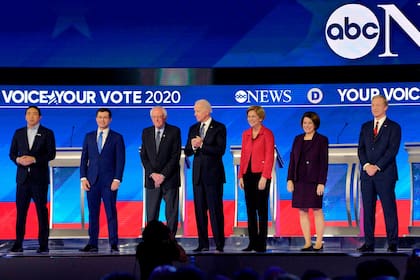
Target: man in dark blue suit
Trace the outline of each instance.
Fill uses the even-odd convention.
[[[180,174],[180,167],[179,163],[181,152],[181,133],[178,127],[166,123],[167,117],[167,111],[163,107],[157,106],[151,109],[150,114],[153,126],[144,129],[142,133],[142,143],[140,155],[144,169],[144,176],[146,192],[146,207],[147,221],[159,220],[160,205],[163,197],[165,203],[165,213],[167,224],[173,237],[175,237],[178,226],[179,200]]]
[[[79,251],[86,252],[98,252],[99,219],[101,200],[102,199],[107,217],[109,240],[111,252],[118,252],[118,225],[116,203],[118,189],[122,180],[125,163],[125,145],[122,135],[110,129],[109,126],[112,120],[112,115],[110,110],[106,108],[99,108],[96,113],[97,130],[87,133],[84,140],[80,166],[80,173],[82,188],[86,191],[89,211],[89,241],[87,245]]]
[[[16,183],[17,181],[16,200],[17,215],[16,226],[16,240],[10,252],[23,252],[23,248],[22,244],[24,239],[27,214],[31,198],[32,198],[35,204],[38,218],[39,233],[38,237],[39,243],[38,253],[45,253],[49,251],[48,245],[49,231],[48,211],[47,206],[47,199],[49,180],[49,171],[48,162],[55,158],[56,152],[55,138],[52,130],[40,125],[41,116],[41,112],[39,108],[35,106],[30,106],[26,109],[25,116],[28,125],[15,131],[10,148],[9,157],[17,166]]]
[[[401,128],[399,124],[387,118],[386,113],[388,106],[388,102],[384,96],[378,95],[372,98],[371,109],[374,119],[363,124],[360,133],[358,151],[358,155],[362,169],[360,178],[361,180],[361,190],[363,203],[364,223],[365,243],[357,250],[361,252],[370,252],[374,251],[374,241],[375,215],[377,196],[380,198],[384,214],[389,252],[396,252],[398,244],[398,221],[395,188],[398,177],[396,158],[399,148],[401,140]]]
[[[216,246],[216,251],[223,252],[225,243],[224,228],[223,197],[223,185],[226,181],[224,167],[222,158],[225,152],[227,135],[225,125],[212,119],[211,114],[212,111],[210,103],[206,100],[202,99],[195,102],[194,111],[197,123],[191,126],[189,130],[187,143],[184,151],[186,156],[194,155],[193,166],[193,188],[195,212],[199,242],[198,247],[193,251],[197,252],[209,250],[208,227],[208,218],[207,211],[209,212],[211,225]]]

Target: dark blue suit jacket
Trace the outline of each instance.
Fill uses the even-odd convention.
[[[108,185],[112,184],[113,179],[117,179],[122,182],[124,166],[125,166],[125,144],[122,135],[112,130],[110,130],[103,147],[101,154],[100,155],[97,146],[97,131],[92,131],[85,136],[81,158],[80,171],[80,177],[83,178],[83,177],[87,178],[90,184],[95,184],[99,176]]]
[[[399,149],[401,138],[401,126],[388,118],[386,118],[376,137],[373,136],[374,125],[374,121],[369,121],[363,124],[361,130],[359,138],[358,155],[360,162],[362,168],[367,163],[376,165],[380,168],[380,172],[375,173],[375,179],[398,181],[398,174],[396,160],[396,156]],[[370,178],[365,171],[361,171],[361,180]]]
[[[16,164],[16,158],[25,155],[34,156],[37,162],[27,167],[19,165],[17,165],[16,183],[21,184],[26,180],[28,173],[28,168],[30,168],[33,180],[44,185],[49,185],[49,169],[48,162],[54,159],[56,154],[56,148],[55,139],[53,131],[41,125],[40,125],[36,134],[32,148],[33,149],[29,149],[28,137],[27,136],[27,127],[21,128],[15,131],[12,141],[9,154],[9,158]]]
[[[192,139],[199,135],[199,131],[201,123],[197,123],[191,126],[188,133],[188,139],[185,148],[185,155],[188,156],[194,155],[193,166],[193,184],[198,185],[201,179],[203,182],[214,185],[215,184],[222,184],[226,182],[224,166],[222,158],[225,152],[226,146],[226,140],[227,134],[225,125],[212,119],[203,141],[203,146],[194,151],[191,144],[191,139]]]
[[[181,152],[181,133],[179,128],[173,125],[165,124],[165,128],[162,135],[158,153],[156,153],[155,140],[155,127],[153,126],[144,129],[142,135],[142,145],[140,153],[142,162],[144,168],[145,184],[145,188],[154,188],[154,181],[149,177],[153,173],[159,173],[164,175],[165,177],[162,187],[176,188],[180,186],[180,167],[179,163]]]
[[[311,144],[305,152],[305,158],[301,158],[302,150],[304,139],[304,134],[301,134],[295,137],[292,148],[289,165],[288,171],[288,175],[287,179],[295,182],[298,180],[298,164],[300,160],[304,160],[308,168],[308,172],[306,178],[299,178],[301,181],[308,183],[326,184],[328,169],[328,138],[316,132],[311,142]]]

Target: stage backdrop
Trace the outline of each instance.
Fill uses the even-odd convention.
[[[242,132],[249,127],[246,118],[246,108],[251,105],[262,105],[268,114],[263,124],[273,130],[278,151],[285,164],[285,168],[278,169],[277,200],[279,207],[277,226],[277,235],[300,235],[297,212],[290,208],[291,195],[286,191],[286,176],[291,146],[295,135],[302,133],[300,118],[305,111],[315,111],[322,117],[319,132],[328,137],[330,144],[357,144],[361,123],[371,119],[370,100],[374,94],[384,94],[390,101],[388,116],[402,125],[402,144],[398,155],[399,179],[396,190],[399,205],[400,233],[405,234],[409,223],[410,173],[407,153],[404,148],[404,143],[419,142],[417,123],[412,121],[418,117],[420,90],[418,83],[384,83],[379,84],[339,84],[232,86],[186,86],[182,87],[104,86],[0,86],[0,116],[3,122],[0,146],[1,185],[0,200],[0,238],[13,238],[15,217],[15,166],[8,157],[10,143],[14,130],[25,125],[24,115],[27,105],[38,105],[42,110],[42,124],[50,128],[55,132],[57,147],[80,147],[87,132],[96,129],[95,114],[97,108],[105,106],[111,108],[113,115],[111,128],[123,134],[125,140],[127,161],[123,181],[118,196],[120,231],[122,237],[135,237],[140,235],[142,218],[142,168],[139,155],[142,129],[151,125],[149,111],[152,106],[161,105],[168,109],[168,122],[181,128],[183,145],[185,145],[188,128],[194,123],[193,104],[198,99],[207,98],[213,106],[213,117],[227,126],[227,147],[224,159],[227,181],[224,187],[226,230],[228,235],[232,234],[234,195],[234,168],[230,147],[240,145]],[[59,178],[55,187],[54,221],[55,227],[69,227],[80,224],[80,189],[78,168],[62,169],[58,168],[55,175]],[[329,173],[324,204],[326,220],[331,224],[343,224],[346,220],[344,193],[344,170],[339,165],[331,168]],[[186,197],[187,203],[185,236],[195,236],[195,223],[192,209],[191,170],[187,168]],[[36,236],[37,228],[32,211],[27,236]],[[239,221],[246,221],[246,214],[241,191],[240,198]],[[106,235],[106,225],[101,231],[102,236]],[[419,212],[415,212],[415,219],[420,220]],[[420,201],[417,196],[416,203]]]
[[[37,1],[24,0],[20,1],[6,1],[2,5],[2,15],[0,19],[0,67],[139,67],[143,68],[178,67],[251,67],[381,65],[420,64],[419,1],[411,0],[374,1],[310,0],[272,0],[258,1],[252,0],[230,1],[221,0],[205,1],[168,0],[152,1],[125,0],[116,2],[75,0]]]

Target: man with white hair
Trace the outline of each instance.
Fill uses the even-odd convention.
[[[185,155],[190,156],[194,155],[193,166],[193,188],[195,212],[199,242],[198,246],[193,252],[209,251],[208,224],[208,211],[210,216],[210,220],[217,252],[222,252],[225,244],[224,227],[223,200],[223,185],[226,180],[224,167],[222,158],[225,152],[227,135],[225,125],[213,119],[211,116],[212,109],[210,103],[206,100],[202,99],[195,102],[194,108],[194,112],[197,122],[189,128],[187,143],[185,149]]]

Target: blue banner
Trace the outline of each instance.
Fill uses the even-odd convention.
[[[227,1],[217,0],[204,2],[162,0],[158,1],[146,1],[126,0],[113,3],[95,0],[85,0],[31,1],[26,0],[17,2],[9,1],[3,2],[0,33],[0,67],[116,67],[143,68],[180,67],[184,68],[207,67],[262,67],[374,65],[420,64],[420,32],[419,1],[409,0],[378,1],[304,0]]]
[[[380,94],[386,95],[390,102],[390,106],[387,112],[388,117],[398,122],[402,127],[402,144],[397,158],[398,162],[399,180],[397,184],[396,193],[398,199],[410,199],[411,187],[410,167],[407,152],[404,148],[405,143],[420,142],[417,123],[412,121],[418,118],[420,91],[420,83],[373,83],[369,84],[296,84],[289,85],[181,86],[152,87],[144,86],[0,86],[0,118],[4,120],[0,142],[0,164],[2,168],[0,202],[13,202],[15,198],[15,165],[8,157],[10,142],[15,129],[25,126],[24,112],[27,105],[38,105],[42,111],[42,124],[52,129],[56,137],[57,147],[81,147],[85,133],[96,129],[95,114],[97,107],[110,107],[113,114],[111,128],[121,133],[125,139],[127,162],[122,186],[117,197],[121,201],[143,201],[142,170],[139,154],[139,148],[141,144],[141,133],[144,128],[152,125],[149,113],[151,107],[158,105],[164,106],[168,112],[168,123],[179,126],[182,134],[182,144],[185,146],[189,127],[196,122],[193,109],[194,101],[203,98],[209,100],[213,107],[212,117],[224,123],[227,128],[227,147],[224,158],[227,180],[224,189],[224,199],[233,201],[235,182],[233,160],[229,147],[240,145],[242,132],[249,127],[246,117],[246,108],[251,105],[262,105],[267,113],[264,124],[274,132],[275,144],[286,167],[278,170],[278,195],[280,200],[292,198],[286,189],[286,177],[291,147],[294,137],[302,132],[300,121],[302,114],[306,111],[315,111],[320,115],[321,121],[319,132],[327,136],[331,144],[357,144],[362,123],[372,119],[370,100],[373,95]],[[78,211],[79,180],[78,167],[70,170],[57,170],[62,176],[61,186],[75,187],[74,200],[65,189],[61,190],[63,207],[75,213]],[[331,168],[327,182],[326,195],[332,194],[324,202],[345,208],[345,203],[342,199],[344,169],[338,166]],[[326,207],[326,218],[334,220],[346,219],[345,212]],[[192,200],[191,179],[191,170],[187,170],[187,187],[186,200]]]

